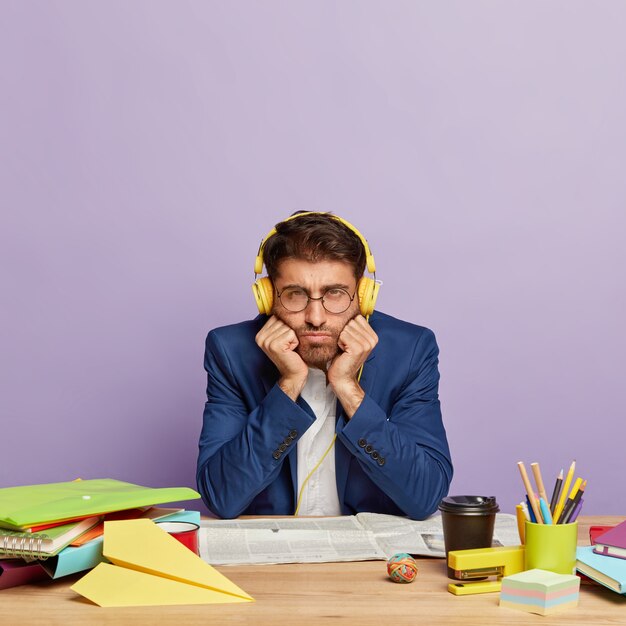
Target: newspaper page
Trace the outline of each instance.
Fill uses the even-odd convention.
[[[384,559],[385,555],[375,541],[373,533],[361,526],[355,516],[327,518],[290,518],[242,520],[202,520],[200,535],[200,555],[207,562],[214,565],[294,563],[303,562],[333,562]]]
[[[370,513],[360,513],[355,516],[362,526],[373,532],[378,545],[385,554],[387,558],[398,552],[404,552],[414,555],[422,556],[445,557],[445,551],[442,522],[440,513],[420,522],[407,518],[390,515]],[[520,541],[517,528],[517,521],[515,515],[503,514],[497,514],[494,530],[492,546],[519,545]]]
[[[267,518],[243,520],[202,520],[200,535],[200,551],[202,559],[214,565],[296,563],[313,562],[332,562],[384,559],[400,551],[415,555],[445,557],[441,516],[437,514],[423,521],[416,521],[397,516],[369,513],[360,513],[354,516],[323,518]],[[497,513],[493,545],[519,545],[515,516]]]

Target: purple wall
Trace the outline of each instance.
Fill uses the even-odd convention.
[[[208,328],[253,316],[252,263],[260,240],[273,224],[296,209],[331,210],[356,224],[370,240],[384,285],[379,302],[383,311],[434,328],[441,347],[441,396],[456,472],[452,491],[496,495],[507,512],[523,495],[516,462],[540,461],[549,490],[558,471],[576,457],[580,474],[589,480],[586,513],[625,514],[626,493],[619,485],[623,472],[625,315],[626,83],[626,5],[621,2],[205,2],[3,2],[0,23],[0,222],[2,457],[0,486],[106,476],[155,486],[192,485],[204,397],[203,342]]]

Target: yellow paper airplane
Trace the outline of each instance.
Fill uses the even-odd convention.
[[[98,605],[108,607],[251,602],[253,598],[182,544],[148,519],[129,520],[105,522],[103,554],[114,565],[101,563],[70,588]]]

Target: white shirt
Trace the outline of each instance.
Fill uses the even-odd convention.
[[[300,496],[304,481],[322,457],[331,443],[335,434],[337,398],[330,385],[326,385],[326,374],[319,369],[309,368],[309,374],[301,395],[313,410],[316,420],[300,438],[297,444],[297,460],[298,496]],[[335,452],[333,447],[328,453],[321,464],[310,477],[304,487],[298,515],[307,516],[339,516],[341,512],[336,483]]]

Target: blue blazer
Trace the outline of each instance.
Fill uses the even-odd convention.
[[[351,419],[347,420],[339,403],[337,407],[335,454],[337,488],[343,515],[364,511],[402,515],[421,520],[435,511],[440,500],[447,494],[453,471],[438,398],[438,349],[433,332],[376,311],[368,320],[380,339],[364,366],[360,383],[366,397]],[[269,515],[289,515],[294,513],[297,494],[297,441],[316,418],[303,398],[294,403],[277,385],[279,371],[255,342],[255,336],[268,318],[261,315],[253,320],[216,329],[209,333],[206,341],[205,364],[208,380],[197,468],[198,488],[208,508],[221,518],[232,518],[242,514]]]

